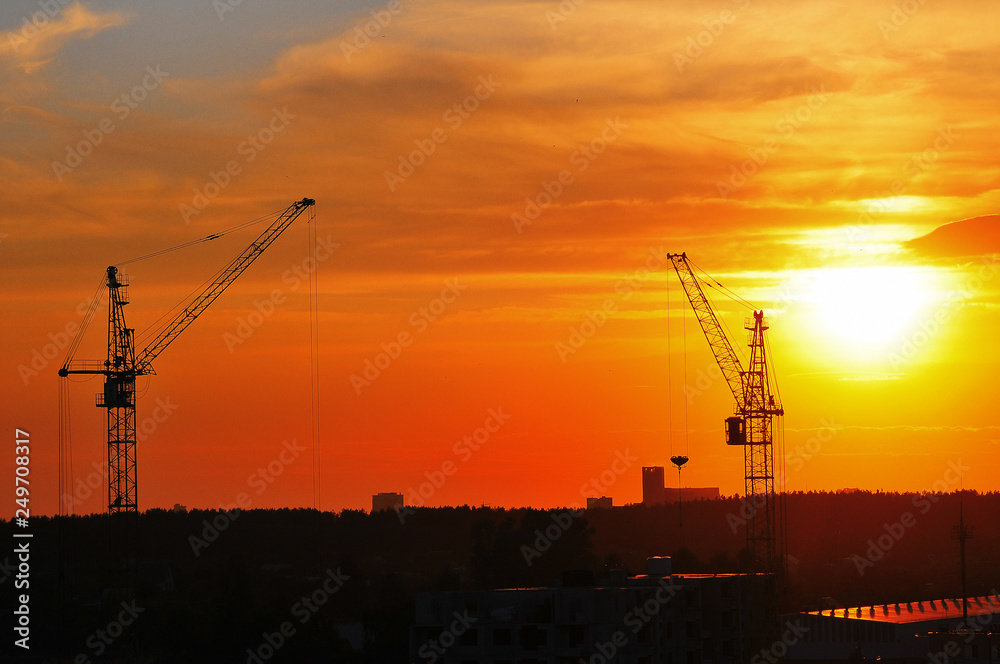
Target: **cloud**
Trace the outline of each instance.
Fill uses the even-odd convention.
[[[842,430],[873,431],[889,431],[943,433],[983,433],[1000,431],[1000,426],[985,426],[977,427],[973,426],[951,425],[924,426],[908,425],[874,426],[846,425],[838,428]],[[814,429],[793,429],[796,431],[810,431]]]
[[[54,16],[49,16],[47,12],[36,12],[36,16],[43,16],[46,20],[39,19],[36,24],[27,19],[21,27],[6,34],[0,44],[0,58],[11,60],[27,74],[31,74],[49,64],[71,39],[78,38],[90,38],[107,29],[124,25],[127,20],[123,14],[112,12],[100,14],[93,12],[77,1]]]
[[[1000,215],[987,215],[953,222],[939,227],[927,234],[904,243],[906,248],[925,256],[939,258],[966,257],[987,255],[1000,252]]]
[[[21,133],[21,180],[39,199],[79,207],[111,224],[140,214],[166,220],[232,158],[241,161],[242,173],[199,220],[285,201],[290,181],[322,200],[333,200],[358,252],[344,251],[343,262],[360,271],[386,269],[371,253],[392,252],[394,269],[437,270],[444,255],[452,270],[497,273],[576,273],[622,268],[653,242],[702,252],[725,250],[729,267],[783,268],[791,260],[810,260],[817,252],[786,244],[781,251],[766,251],[806,227],[838,227],[855,216],[857,200],[871,198],[901,174],[901,164],[932,141],[943,119],[932,102],[914,106],[914,97],[933,92],[920,78],[921,71],[950,72],[973,56],[926,58],[901,31],[887,48],[875,25],[884,12],[856,2],[837,8],[775,8],[771,1],[655,3],[645,0],[579,4],[554,25],[547,14],[562,11],[559,2],[508,0],[487,5],[449,0],[406,2],[374,35],[363,32],[373,19],[368,12],[298,33],[280,46],[266,68],[219,73],[214,67],[179,69],[165,93],[130,117],[68,181],[56,190],[50,163],[107,113],[96,96],[92,113],[65,114],[66,105],[23,95],[0,118]],[[120,14],[95,14],[75,3],[17,51],[32,62],[49,62],[72,38],[81,39],[127,21]],[[907,191],[938,201],[977,169],[980,156],[971,151],[953,162],[936,161],[926,180],[907,181]],[[575,180],[515,242],[511,217],[567,168]],[[296,116],[289,128],[251,163],[244,163],[236,147],[263,128],[276,107]],[[389,191],[386,176],[437,128],[447,136],[404,183]],[[737,16],[680,72],[674,57],[724,9]],[[608,118],[619,118],[628,128],[584,170],[569,160],[574,153],[599,137]],[[492,77],[500,86],[458,128],[445,122],[444,114],[475,91],[481,76]],[[717,185],[748,164],[754,171],[739,190],[721,199]],[[103,202],[121,192],[124,177],[129,191],[150,193],[145,199],[122,195],[120,203],[140,207],[107,212]],[[137,8],[133,34],[157,29]],[[772,142],[763,165],[747,161]],[[830,98],[821,105],[810,97],[819,85]],[[970,144],[991,146],[962,129]],[[18,71],[23,82],[45,79]],[[42,177],[30,178],[31,163]]]

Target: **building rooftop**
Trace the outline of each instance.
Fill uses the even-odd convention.
[[[622,578],[625,583],[618,583],[608,580],[598,581],[595,585],[579,586],[545,586],[500,588],[479,592],[508,592],[582,590],[599,590],[616,589],[648,585],[658,583],[664,579],[686,580],[697,579],[728,578],[746,576],[746,574],[734,573],[677,573],[666,575],[636,575]]]
[[[840,609],[831,609],[809,612],[808,615],[812,615],[856,619],[879,622],[900,624],[933,620],[962,618],[963,612],[963,603],[961,598],[955,599],[943,599],[914,602],[878,605]],[[968,598],[968,614],[971,616],[1000,613],[1000,594],[972,597]]]

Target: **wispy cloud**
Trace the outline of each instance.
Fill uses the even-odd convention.
[[[88,39],[107,29],[124,25],[127,21],[126,15],[117,12],[95,13],[79,2],[68,6],[57,15],[51,17],[39,27],[29,24],[30,28],[20,26],[7,33],[0,42],[0,56],[14,61],[21,69],[30,74],[48,64],[64,47],[72,39]]]

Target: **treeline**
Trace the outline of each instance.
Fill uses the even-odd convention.
[[[973,539],[967,541],[967,577],[969,594],[983,594],[1000,591],[1000,493],[957,492],[920,494],[855,491],[847,493],[799,492],[783,496],[788,582],[784,603],[787,610],[796,610],[961,596],[959,544],[952,536],[962,506],[966,525],[974,525]],[[693,572],[746,571],[745,516],[752,508],[734,497],[719,500],[685,503],[682,507],[683,527],[679,526],[677,505],[649,508],[638,506],[586,514],[594,532],[594,551],[599,557],[616,556],[633,572],[640,570],[645,557],[659,551],[674,555],[674,569]]]
[[[591,511],[477,508],[426,508],[370,514],[349,509],[336,514],[296,509],[237,512],[151,510],[139,515],[136,545],[139,617],[117,637],[108,637],[108,627],[129,600],[116,524],[103,515],[32,519],[31,600],[33,616],[32,653],[53,661],[97,661],[136,634],[143,661],[246,662],[255,652],[262,661],[317,661],[370,662],[405,661],[416,593],[435,590],[593,584],[613,567],[643,574],[647,556],[672,555],[675,572],[735,572],[748,570],[744,521],[751,507],[735,498],[651,507],[639,505]],[[794,493],[784,497],[787,546],[786,610],[960,596],[958,542],[951,537],[962,503],[966,522],[976,527],[967,547],[969,593],[980,594],[1000,590],[1000,493],[904,494],[859,491],[850,493]],[[4,573],[2,583],[13,593],[14,574]],[[2,524],[9,542],[13,524]]]

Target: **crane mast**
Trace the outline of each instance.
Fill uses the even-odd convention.
[[[752,319],[746,319],[744,327],[749,333],[750,358],[748,367],[744,369],[684,253],[668,255],[736,402],[735,415],[726,419],[726,444],[745,447],[745,492],[747,503],[747,545],[753,559],[754,572],[773,572],[775,568],[774,466],[772,445],[773,437],[773,416],[785,414],[771,392],[764,334],[769,328],[762,311],[754,311]]]
[[[96,395],[96,406],[107,409],[108,509],[110,514],[138,512],[136,461],[136,411],[135,407],[136,377],[155,374],[152,363],[160,353],[186,329],[227,287],[233,283],[302,212],[316,203],[313,199],[305,198],[292,204],[246,249],[225,267],[205,290],[169,322],[147,347],[136,354],[133,330],[126,325],[124,306],[129,303],[127,278],[114,266],[107,267],[107,285],[109,294],[108,355],[104,362],[68,360],[58,372],[63,377],[73,374],[100,374],[105,376],[104,391]]]
[[[771,391],[765,334],[769,327],[763,311],[753,310],[753,317],[745,320],[750,352],[748,366],[744,368],[729,341],[685,254],[668,255],[736,402],[735,414],[726,419],[726,441],[728,445],[743,446],[745,460],[745,510],[747,548],[751,557],[753,611],[747,645],[748,658],[773,639],[777,616],[776,501],[774,489],[773,417],[785,415],[783,409]]]

